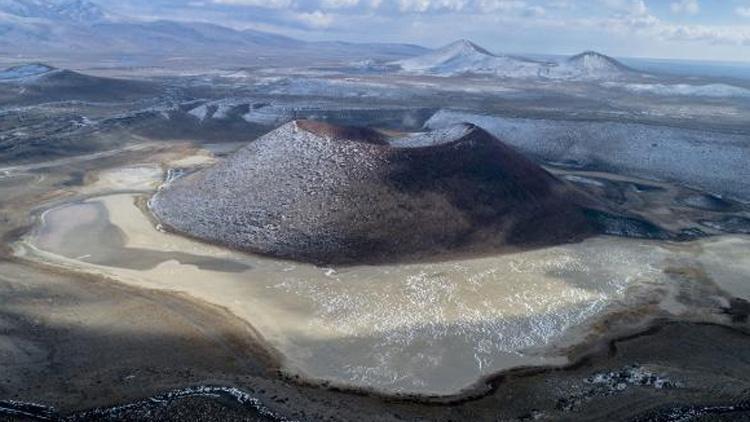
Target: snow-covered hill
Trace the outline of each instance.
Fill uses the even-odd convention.
[[[439,49],[417,57],[401,60],[391,63],[407,73],[428,74],[443,76],[452,76],[464,74],[490,75],[509,78],[535,78],[559,80],[617,80],[638,75],[636,71],[603,54],[589,51],[558,61],[538,61],[517,56],[497,55],[467,40],[460,40]]]
[[[593,51],[586,51],[562,61],[552,68],[549,76],[553,78],[564,79],[599,80],[613,80],[636,75],[636,71],[628,67],[609,56]]]
[[[535,77],[544,76],[548,71],[550,64],[509,56],[493,54],[468,40],[460,40],[432,52],[413,58],[393,62],[405,72],[431,74],[443,76],[450,76],[462,74],[489,74],[504,77]]]

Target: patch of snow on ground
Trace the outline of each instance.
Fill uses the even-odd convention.
[[[601,85],[607,88],[621,89],[638,94],[647,94],[665,96],[692,96],[717,98],[734,97],[750,97],[750,90],[732,85],[717,83],[700,85],[684,84],[668,84],[626,83],[606,82]]]
[[[565,175],[562,177],[569,181],[576,183],[585,184],[604,188],[605,184],[596,180],[591,178],[574,175]]]
[[[212,117],[212,118],[217,119],[225,119],[228,117],[228,113],[234,108],[232,105],[224,104],[220,104],[222,105],[218,105],[218,107]]]
[[[631,365],[619,371],[596,373],[584,381],[589,384],[605,386],[614,391],[620,391],[624,390],[630,386],[649,386],[657,389],[674,388],[679,386],[679,383],[670,380],[663,376],[654,373],[638,365]]]
[[[201,121],[205,121],[209,116],[209,110],[208,105],[204,104],[192,109],[187,113],[197,118]]]
[[[345,339],[334,348],[314,340],[309,344],[299,338],[295,344],[313,355],[306,359],[305,372],[315,377],[344,380],[355,385],[383,386],[392,391],[419,391],[436,393],[459,390],[483,374],[494,373],[497,369],[545,361],[535,353],[557,340],[570,329],[578,329],[614,302],[627,301],[624,291],[645,280],[657,281],[661,273],[655,268],[661,254],[651,252],[644,257],[641,247],[605,247],[595,242],[572,247],[552,248],[521,255],[459,262],[380,268],[376,273],[366,268],[353,268],[331,273],[313,282],[308,278],[291,276],[273,286],[308,302],[315,311],[309,320],[310,329],[325,330],[331,338]]]
[[[272,125],[287,120],[291,120],[295,113],[287,107],[279,105],[268,105],[261,107],[253,107],[246,113],[242,117],[246,122],[251,123],[267,125]]]
[[[409,148],[426,147],[440,145],[463,137],[468,131],[470,127],[466,125],[459,124],[442,129],[426,132],[410,134],[406,136],[390,140],[389,145],[400,148]]]

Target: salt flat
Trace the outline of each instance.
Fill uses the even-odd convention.
[[[726,267],[722,252],[728,243],[731,250],[750,249],[750,238],[729,236],[680,245],[600,236],[580,243],[505,255],[430,263],[327,268],[239,253],[159,231],[136,204],[136,195],[120,194],[98,197],[48,210],[34,234],[17,245],[17,254],[74,269],[107,275],[135,286],[182,292],[225,308],[254,326],[269,346],[282,354],[284,372],[344,386],[396,393],[447,395],[459,393],[489,375],[506,369],[534,365],[555,365],[567,363],[568,347],[595,333],[595,323],[608,314],[630,309],[637,313],[647,302],[662,302],[661,311],[697,315],[706,310],[679,306],[680,282],[664,268],[707,265],[708,272],[721,272],[727,283],[750,274],[750,267],[742,262]],[[719,292],[715,298],[702,298],[718,304],[722,299]]]

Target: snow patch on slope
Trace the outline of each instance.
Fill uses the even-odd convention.
[[[294,110],[282,105],[253,105],[248,112],[243,115],[242,117],[246,122],[251,123],[265,125],[275,125],[292,119],[294,115]]]
[[[21,65],[8,68],[0,72],[0,81],[7,81],[39,76],[56,70],[55,68],[43,64],[36,63],[32,64]]]
[[[495,55],[471,42],[466,40],[459,40],[433,52],[413,58],[397,61],[392,64],[400,66],[403,71],[411,73],[430,74],[449,76],[471,73],[478,74],[489,74],[504,77],[536,77],[545,75],[549,69],[549,64],[513,57]]]
[[[311,96],[334,97],[369,97],[384,98],[403,97],[402,92],[391,85],[384,83],[380,83],[361,80],[355,78],[337,79],[293,78],[275,78],[264,84],[258,84],[255,86],[263,86],[270,94],[277,95],[294,95]]]
[[[210,111],[208,105],[204,104],[190,110],[188,113],[189,114],[195,117],[201,121],[203,121],[210,117],[209,116]]]
[[[398,61],[391,63],[407,73],[453,76],[467,74],[491,75],[510,78],[535,78],[557,80],[615,80],[639,74],[611,57],[592,51],[588,51],[558,62],[545,62],[505,55],[496,55],[469,41],[460,40],[435,51],[413,58]]]
[[[575,79],[614,79],[634,71],[610,57],[593,51],[588,51],[583,53],[573,56],[562,62],[554,69],[554,76],[559,77]]]
[[[435,146],[451,142],[462,138],[469,133],[472,127],[469,125],[458,124],[426,132],[413,133],[405,136],[389,140],[389,144],[394,147],[401,148],[414,148]]]

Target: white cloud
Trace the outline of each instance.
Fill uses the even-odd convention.
[[[604,5],[613,10],[619,13],[623,13],[631,15],[642,15],[648,12],[647,6],[643,0],[604,0]]]
[[[334,9],[351,8],[359,5],[359,0],[321,0],[321,7],[323,8]]]
[[[308,13],[334,11],[344,13],[373,12],[383,15],[418,14],[462,13],[460,14],[510,13],[518,17],[538,17],[547,13],[544,6],[559,9],[572,7],[574,0],[555,0],[551,2],[544,2],[537,0],[205,0],[213,4],[236,6],[247,6],[268,9],[284,9],[301,13]],[[637,5],[641,0],[620,0]]]
[[[715,26],[693,25],[669,25],[665,24],[660,27],[660,33],[663,38],[671,40],[682,41],[696,41],[707,42],[711,44],[731,44],[741,46],[750,46],[750,28],[744,26],[740,27],[734,26],[725,26],[719,27]]]
[[[576,6],[574,0],[549,0],[549,1],[545,3],[545,5],[552,8],[563,9],[572,9]]]
[[[546,9],[540,6],[532,6],[525,8],[523,11],[523,15],[529,17],[540,17],[546,14]]]
[[[442,10],[449,11],[463,11],[469,4],[469,0],[398,0],[398,9],[403,12],[422,12]]]
[[[294,4],[294,0],[213,0],[213,3],[218,4],[232,5],[261,7],[273,9],[278,9],[289,8]]]
[[[645,39],[654,42],[669,42],[690,43],[699,42],[714,45],[750,46],[750,27],[746,26],[692,24],[688,25],[678,24],[663,20],[651,14],[643,1],[613,0],[605,0],[606,5],[616,12],[613,16],[604,19],[595,17],[583,20],[591,27],[600,26],[605,28],[610,32],[629,33],[641,35]],[[692,9],[691,2],[692,1],[680,1],[681,13],[693,13],[685,8]]]
[[[484,13],[488,13],[502,11],[519,10],[527,8],[527,4],[523,1],[505,0],[479,0],[475,2],[475,7],[480,11]]]
[[[328,28],[333,24],[334,20],[333,16],[324,12],[317,10],[309,13],[302,12],[293,14],[292,16],[294,20],[312,29],[324,29]]]
[[[740,6],[735,9],[735,13],[739,16],[741,17],[750,18],[750,5],[748,6]]]
[[[700,6],[697,0],[680,0],[672,3],[670,5],[671,10],[675,13],[681,13],[686,14],[693,15],[697,14],[700,10]]]

